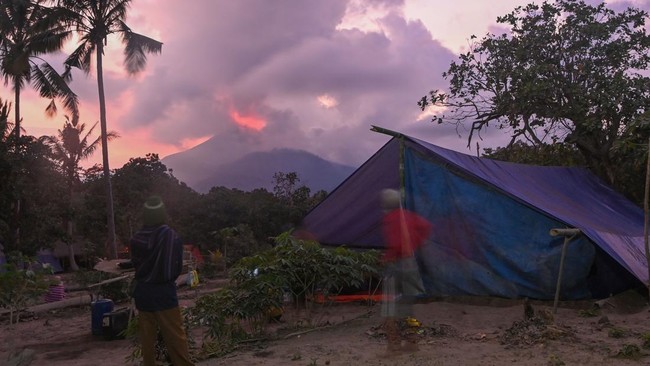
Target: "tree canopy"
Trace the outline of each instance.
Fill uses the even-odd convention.
[[[297,185],[300,180],[296,173],[278,173],[284,190],[273,193],[260,189],[248,192],[216,186],[206,195],[199,194],[177,179],[154,153],[131,159],[122,168],[111,170],[108,161],[108,141],[117,135],[108,131],[104,93],[102,62],[106,45],[111,35],[117,35],[124,46],[124,65],[129,75],[144,70],[148,54],[161,53],[162,43],[132,31],[125,23],[131,0],[8,0],[0,2],[0,77],[15,89],[13,104],[0,99],[0,184],[0,204],[7,209],[0,211],[0,243],[8,254],[17,251],[32,255],[42,247],[52,247],[58,240],[69,243],[72,268],[74,260],[73,244],[81,244],[84,256],[117,256],[117,240],[124,245],[140,226],[143,201],[151,194],[161,195],[166,204],[170,221],[186,242],[204,249],[215,249],[229,240],[231,260],[269,245],[269,238],[296,226],[303,214],[324,196],[324,191],[311,196],[309,188]],[[43,97],[62,98],[66,107],[71,113],[56,136],[37,137],[20,133],[20,90],[28,83],[33,84]],[[95,67],[99,98],[99,121],[86,130],[86,124],[79,123],[77,97],[67,86],[73,67],[87,74]],[[78,34],[78,45],[65,61],[66,72],[61,76],[39,57],[59,50],[72,33]],[[103,164],[84,169],[80,164],[101,146]],[[238,238],[214,235],[226,228],[237,228]],[[98,123],[102,132],[99,138],[90,137]],[[12,105],[14,109],[14,121],[10,120]],[[50,104],[49,111],[54,113],[55,105]]]
[[[59,51],[71,34],[62,21],[61,12],[54,8],[43,6],[44,0],[8,0],[0,2],[0,72],[6,85],[11,85],[15,93],[15,127],[14,132],[18,138],[21,132],[20,97],[21,91],[26,84],[31,84],[35,87],[42,97],[52,99],[45,112],[50,116],[54,115],[57,109],[53,99],[58,97],[62,98],[66,109],[71,112],[75,121],[78,114],[78,102],[76,94],[69,88],[64,77],[60,75],[51,65],[41,58],[42,55]]]
[[[116,259],[117,253],[114,207],[109,164],[107,118],[103,74],[103,58],[108,36],[114,34],[119,35],[124,46],[124,64],[128,73],[132,75],[142,71],[146,65],[147,53],[161,53],[162,43],[150,38],[132,31],[125,22],[131,0],[58,0],[56,9],[64,14],[65,21],[80,37],[79,45],[65,61],[66,67],[65,75],[68,76],[72,68],[78,68],[89,74],[91,70],[93,55],[95,60],[99,102],[102,156],[102,164],[106,189],[106,200],[107,228],[109,232],[108,239],[112,257]]]
[[[626,161],[631,144],[645,143],[650,131],[645,114],[650,103],[650,78],[642,74],[650,60],[650,38],[645,30],[646,12],[632,7],[618,13],[603,4],[593,6],[579,0],[559,0],[517,7],[513,12],[496,19],[499,24],[509,27],[509,31],[500,35],[488,34],[480,40],[474,35],[471,49],[459,57],[443,75],[450,83],[448,92],[434,90],[417,102],[424,111],[431,106],[444,107],[445,113],[433,117],[437,123],[471,124],[467,145],[490,126],[507,131],[511,137],[509,146],[520,140],[533,145],[563,143],[575,147],[594,171],[613,184],[622,173],[621,161]]]

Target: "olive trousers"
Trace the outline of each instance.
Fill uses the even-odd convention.
[[[156,366],[156,352],[155,347],[158,337],[158,330],[160,330],[173,366],[192,366],[194,365],[190,359],[187,338],[184,330],[182,317],[179,306],[167,310],[152,312],[138,311],[138,323],[139,337],[142,349],[143,366]]]

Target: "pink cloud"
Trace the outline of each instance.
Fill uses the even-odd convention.
[[[432,6],[430,1],[333,0],[309,2],[298,0],[195,0],[188,2],[169,0],[137,0],[133,4],[126,23],[135,31],[163,42],[162,54],[149,56],[146,70],[136,77],[128,77],[122,65],[123,55],[119,40],[110,38],[106,56],[105,89],[107,100],[108,128],[123,136],[109,145],[111,168],[121,167],[130,158],[156,152],[162,157],[185,149],[212,137],[224,147],[218,156],[230,159],[250,152],[288,146],[308,151],[337,162],[354,165],[362,162],[386,141],[386,137],[368,131],[372,124],[406,132],[443,146],[467,152],[466,142],[453,127],[432,125],[422,120],[416,101],[430,90],[449,86],[441,76],[470,34],[484,35],[496,23],[494,18],[530,1],[510,0],[498,3],[464,0]],[[41,114],[47,103],[32,92],[25,92],[23,102],[24,125],[28,133],[57,130],[63,123],[62,113],[52,121]],[[88,124],[99,120],[96,78],[75,70],[72,86],[81,101],[82,121]],[[65,58],[65,53],[48,58],[58,69]],[[12,99],[13,95],[7,87],[0,94],[4,99]],[[328,96],[328,108],[323,108],[323,96]],[[353,24],[371,24],[368,29]]]

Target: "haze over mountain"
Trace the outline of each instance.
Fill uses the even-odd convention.
[[[295,171],[300,179],[299,184],[308,186],[313,193],[319,190],[330,192],[335,188],[356,169],[353,167],[328,161],[306,151],[286,148],[276,148],[266,151],[258,151],[242,155],[229,153],[237,150],[228,148],[234,143],[242,143],[235,141],[218,141],[211,139],[191,149],[162,158],[162,162],[173,171],[173,175],[200,193],[207,193],[212,187],[221,186],[249,191],[258,188],[263,188],[272,191],[274,185],[273,180],[273,175],[278,172],[290,173]]]

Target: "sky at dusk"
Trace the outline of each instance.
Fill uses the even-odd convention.
[[[449,84],[441,75],[460,52],[467,50],[468,38],[473,34],[481,37],[488,32],[500,34],[495,18],[530,2],[522,0],[485,1],[481,0],[188,0],[133,0],[126,23],[136,32],[163,42],[162,54],[149,56],[146,70],[136,76],[128,76],[122,65],[122,46],[117,38],[109,38],[104,70],[108,128],[122,136],[109,143],[110,168],[119,168],[132,157],[142,157],[149,153],[157,153],[162,157],[191,148],[213,137],[223,143],[219,153],[238,157],[250,152],[285,147],[305,150],[335,162],[356,166],[362,163],[387,141],[389,137],[368,131],[373,124],[406,133],[441,146],[468,153],[466,131],[430,122],[431,116],[418,110],[417,101],[431,89],[444,89]],[[25,133],[37,136],[55,134],[65,121],[62,107],[55,118],[45,118],[44,110],[48,103],[29,88],[22,92],[21,109]],[[74,70],[72,88],[80,97],[81,121],[89,126],[100,119],[95,75]],[[498,131],[483,136],[482,147],[502,146],[509,137]],[[61,71],[64,57],[76,47],[72,40],[62,54],[46,56],[50,64]],[[650,10],[650,0],[640,1],[610,1],[609,5],[615,9],[630,5]],[[13,100],[13,92],[2,85],[0,98]],[[101,153],[98,149],[86,166],[101,162]]]

